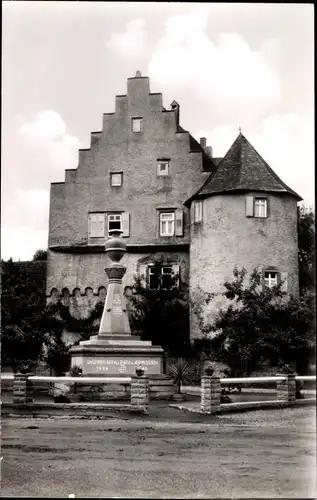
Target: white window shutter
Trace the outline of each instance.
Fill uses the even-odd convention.
[[[144,287],[146,287],[147,283],[147,266],[145,265],[140,265],[139,268],[139,277],[141,280],[141,285]]]
[[[288,273],[286,272],[281,272],[281,280],[282,284],[281,289],[283,292],[287,292],[288,290]]]
[[[246,216],[249,217],[253,217],[254,215],[254,197],[252,196],[246,196]]]
[[[89,217],[89,237],[93,238],[96,237],[104,237],[105,235],[105,215],[103,214],[90,214]]]
[[[180,280],[180,266],[178,265],[172,265],[173,277],[176,278],[175,281],[175,285],[178,286],[179,286]]]
[[[183,236],[183,210],[181,209],[177,209],[175,212],[175,235],[178,236]]]
[[[122,237],[129,237],[130,235],[130,213],[126,212],[122,213],[122,228],[123,234],[122,232]]]

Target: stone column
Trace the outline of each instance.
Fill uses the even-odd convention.
[[[215,376],[211,376],[203,375],[201,381],[201,412],[205,414],[209,414],[215,411],[220,409],[221,391],[220,377]]]
[[[132,408],[140,411],[147,414],[148,413],[149,397],[149,391],[148,378],[144,376],[139,377],[134,375],[131,379],[131,404]]]
[[[276,384],[277,400],[287,402],[292,402],[296,400],[296,385],[295,374],[276,374],[277,377],[283,376],[285,380],[277,381]]]
[[[33,387],[32,383],[29,379],[29,374],[14,374],[13,387],[13,404],[25,406],[33,402]]]

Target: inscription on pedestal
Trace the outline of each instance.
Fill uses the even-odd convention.
[[[123,374],[128,375],[135,375],[135,369],[138,367],[142,367],[146,373],[151,374],[161,374],[161,363],[159,359],[137,359],[139,358],[131,359],[100,359],[96,358],[94,359],[83,359],[86,366],[84,370],[85,372],[94,373],[104,373],[107,375]]]
[[[113,305],[112,310],[113,314],[121,316],[122,314],[122,309],[121,298],[119,294],[114,294],[113,297]]]

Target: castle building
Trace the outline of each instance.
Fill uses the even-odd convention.
[[[250,273],[257,266],[262,272],[264,285],[272,286],[282,279],[285,292],[298,295],[297,202],[302,199],[278,177],[241,133],[223,158],[214,158],[210,147],[202,137],[199,144],[190,133],[180,126],[180,105],[174,100],[169,110],[163,107],[162,94],[150,92],[149,79],[138,73],[127,81],[127,95],[116,95],[115,112],[103,114],[103,130],[91,133],[91,148],[79,150],[78,168],[65,171],[65,182],[51,183],[47,275],[47,301],[55,301],[59,298],[68,305],[73,316],[84,317],[106,293],[107,281],[104,269],[109,263],[104,248],[109,229],[121,229],[127,244],[127,251],[122,263],[128,268],[122,285],[131,287],[135,276],[141,276],[149,286],[164,286],[164,281],[171,274],[177,275],[180,283],[188,283],[192,300],[201,301],[201,294],[208,292],[221,293],[224,280],[233,278],[233,267],[244,268]],[[191,338],[199,337],[201,333],[192,313],[191,318]],[[163,264],[159,280],[156,272],[156,262]],[[220,294],[212,307],[219,308],[223,299]]]

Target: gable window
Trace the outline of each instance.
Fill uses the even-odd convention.
[[[278,284],[278,272],[274,271],[265,271],[264,274],[264,285],[269,288],[272,288]]]
[[[200,200],[194,202],[194,221],[195,223],[203,221],[202,220],[202,201]]]
[[[122,230],[122,214],[109,214],[108,217],[108,233],[110,229],[111,230],[117,229],[118,230]]]
[[[175,228],[175,213],[173,212],[166,212],[164,213],[160,213],[160,236],[174,236]]]
[[[142,122],[142,118],[132,118],[132,132],[141,132]]]
[[[158,160],[157,163],[157,175],[160,176],[168,176],[169,174],[169,160]]]
[[[255,198],[254,201],[254,217],[265,218],[267,217],[267,199],[265,198]]]
[[[111,186],[117,187],[122,186],[123,174],[124,173],[121,172],[117,173],[110,173],[110,176]]]
[[[91,213],[90,215],[89,213],[88,224],[88,230],[89,238],[103,238],[105,235],[105,214],[103,213]]]

